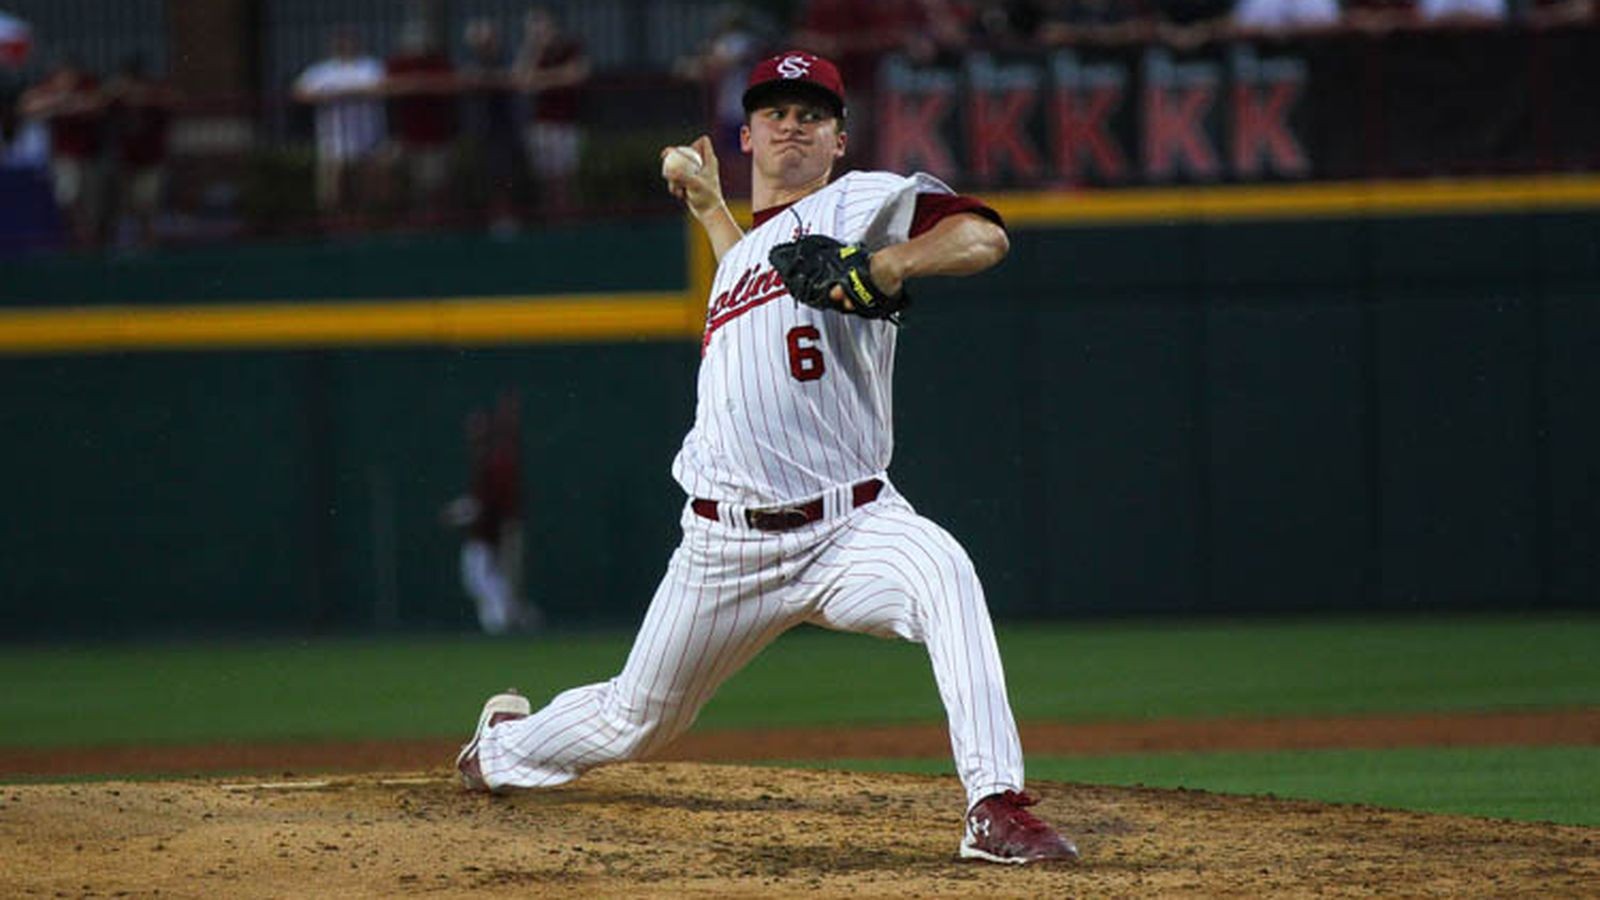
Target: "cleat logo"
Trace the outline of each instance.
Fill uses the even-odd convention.
[[[968,820],[975,836],[989,837],[991,829],[991,820],[988,818],[982,818],[974,816]]]

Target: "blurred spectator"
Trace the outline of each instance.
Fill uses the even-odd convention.
[[[44,169],[48,167],[50,146],[47,124],[39,119],[22,117],[20,109],[20,90],[12,92],[0,101],[0,121],[5,125],[0,130],[3,134],[4,153],[0,153],[0,167]]]
[[[1141,42],[1154,39],[1155,19],[1147,13],[1137,0],[1056,0],[1046,7],[1038,32],[1039,42],[1048,45],[1082,42]]]
[[[26,63],[33,50],[34,41],[32,27],[24,21],[0,10],[0,69],[19,69]]]
[[[581,41],[566,33],[549,7],[533,7],[525,17],[523,40],[512,70],[519,89],[527,95],[531,107],[530,120],[524,136],[531,169],[538,181],[541,206],[548,212],[565,212],[573,210],[577,198],[575,185],[582,144],[580,120],[583,87],[591,75],[591,62]]]
[[[1341,13],[1338,0],[1237,0],[1232,10],[1231,23],[1236,30],[1248,33],[1279,33],[1336,27],[1340,23]]]
[[[1408,0],[1345,0],[1343,22],[1346,27],[1374,34],[1379,34],[1396,28],[1414,25],[1415,19]]]
[[[695,54],[681,58],[674,65],[674,72],[681,77],[698,81],[706,85],[713,107],[713,124],[711,135],[724,183],[732,188],[748,182],[748,172],[741,176],[748,159],[740,150],[740,132],[745,122],[742,98],[749,69],[766,50],[769,42],[753,24],[749,13],[736,6],[727,6],[719,14],[714,30]]]
[[[1181,49],[1192,48],[1218,37],[1227,27],[1233,0],[1155,0],[1154,6],[1157,19],[1157,36],[1171,47]]]
[[[1596,18],[1600,10],[1600,4],[1593,0],[1537,0],[1525,8],[1527,21],[1538,27],[1559,27],[1565,25],[1589,21]]]
[[[847,112],[848,150],[852,153],[867,151],[876,144],[871,112],[876,106],[878,66],[887,54],[904,51],[918,61],[926,62],[939,55],[942,45],[959,46],[964,43],[963,22],[953,11],[949,0],[882,0],[870,3],[847,0],[805,0],[801,3],[789,46],[816,53],[835,61],[852,102]]]
[[[977,0],[973,5],[972,32],[974,39],[988,47],[1000,49],[1025,47],[1035,42],[1046,15],[1045,4],[1036,0]]]
[[[1396,29],[1463,26],[1470,27],[1496,26],[1508,20],[1510,9],[1508,0],[1351,0],[1344,19],[1349,26],[1374,34],[1380,34]]]
[[[935,0],[880,0],[868,3],[851,0],[804,0],[800,6],[790,44],[797,48],[817,53],[835,62],[852,96],[870,94],[878,63],[885,54],[901,49],[910,37],[928,25],[931,16],[939,16],[949,4]]]
[[[468,57],[460,69],[462,132],[468,139],[475,206],[485,211],[491,232],[500,235],[513,234],[519,227],[515,213],[517,198],[523,194],[524,163],[518,131],[517,100],[499,31],[490,19],[474,19],[467,24],[463,35]]]
[[[1416,14],[1422,23],[1432,25],[1476,25],[1497,24],[1505,21],[1508,14],[1507,0],[1416,0]]]
[[[118,74],[107,85],[109,131],[116,151],[118,197],[118,225],[125,221],[132,231],[128,239],[136,246],[147,247],[155,243],[155,220],[159,210],[164,184],[170,122],[178,97],[177,92],[167,83],[150,75],[142,56],[136,55],[124,62]]]
[[[104,183],[102,156],[106,100],[100,90],[99,79],[71,59],[63,59],[45,79],[21,95],[18,112],[23,118],[47,121],[50,139],[50,163],[55,201],[66,219],[76,245],[84,248],[98,244],[101,235]]]
[[[955,3],[948,0],[919,0],[919,25],[903,30],[900,49],[915,64],[934,64],[957,65],[975,36],[981,39],[984,26],[976,24],[981,10],[964,3]],[[1008,17],[1005,29],[1009,32],[1014,31]],[[1026,26],[1031,32],[1036,22]]]
[[[453,64],[440,47],[440,42],[432,27],[421,17],[403,27],[399,50],[386,61],[383,91],[391,100],[389,111],[390,132],[409,187],[410,210],[418,219],[431,220],[446,212],[446,191],[451,169],[451,148],[457,132],[457,85]]]
[[[367,179],[373,155],[384,139],[385,119],[379,95],[384,79],[384,65],[380,60],[362,53],[353,31],[339,29],[330,38],[330,57],[307,68],[294,82],[293,97],[300,102],[315,105],[315,126],[317,150],[316,189],[319,208],[326,215],[349,214],[360,199],[355,185]]]

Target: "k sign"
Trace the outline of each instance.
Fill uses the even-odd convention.
[[[1299,129],[1309,67],[1294,55],[1265,55],[1250,45],[1232,45],[1180,56],[1166,47],[1095,51],[1065,50],[1048,55],[1000,57],[974,53],[959,67],[915,67],[902,60],[890,60],[880,74],[877,164],[892,170],[920,169],[985,185],[1114,185],[1300,179],[1313,175],[1313,160]]]

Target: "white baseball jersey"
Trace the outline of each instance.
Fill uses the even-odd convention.
[[[596,766],[649,756],[688,729],[719,686],[785,630],[805,624],[925,644],[948,718],[954,761],[971,805],[995,793],[1023,788],[1023,758],[985,597],[971,559],[952,536],[920,514],[886,481],[867,503],[853,500],[849,485],[884,474],[892,449],[890,383],[896,329],[889,323],[802,306],[789,296],[766,259],[771,247],[806,233],[877,247],[908,239],[919,193],[951,193],[932,177],[853,172],[761,223],[723,255],[708,308],[696,420],[674,463],[674,475],[691,496],[718,501],[715,519],[687,503],[680,517],[684,536],[657,588],[623,669],[613,679],[564,691],[533,715],[487,728],[477,740],[482,781],[494,789],[563,785]],[[767,532],[721,509],[787,505],[823,498],[823,517],[791,529]]]
[[[806,235],[822,235],[874,249],[908,239],[917,193],[953,193],[941,181],[920,173],[909,178],[886,172],[852,172],[790,206],[753,229],[722,256],[710,295],[703,339],[696,419],[673,465],[673,475],[688,494],[749,507],[778,506],[819,496],[831,489],[885,473],[893,450],[891,389],[896,327],[888,322],[828,312],[801,305],[789,295],[767,258],[773,246]]]

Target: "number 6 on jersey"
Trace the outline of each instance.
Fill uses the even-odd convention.
[[[816,342],[820,341],[820,333],[815,326],[804,325],[791,328],[787,334],[787,342],[789,365],[792,376],[799,381],[812,381],[821,378],[825,372],[824,357]]]

